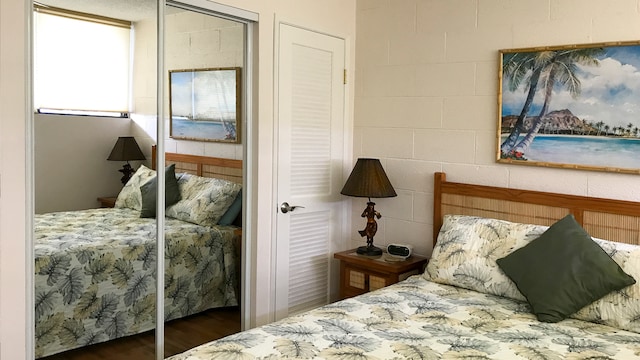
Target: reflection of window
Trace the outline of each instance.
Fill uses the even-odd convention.
[[[71,113],[79,111],[100,111],[120,113],[127,113],[129,100],[130,42],[131,25],[129,22],[98,17],[85,14],[49,8],[37,8],[34,17],[34,105],[36,109],[58,109],[65,113]]]

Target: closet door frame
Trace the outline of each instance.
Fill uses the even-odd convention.
[[[205,0],[158,0],[157,33],[157,143],[156,160],[158,164],[165,164],[164,145],[165,133],[164,128],[165,110],[165,101],[164,92],[166,80],[164,60],[165,18],[165,10],[167,5],[208,15],[215,16],[242,23],[245,27],[244,35],[244,75],[242,79],[242,111],[244,117],[240,135],[243,140],[243,233],[241,259],[240,293],[241,329],[246,329],[250,327],[252,257],[253,253],[252,228],[253,220],[250,200],[254,197],[252,184],[250,180],[254,178],[253,159],[254,97],[254,61],[253,57],[255,25],[258,21],[258,14],[241,9]],[[158,171],[157,204],[158,203],[156,220],[157,230],[157,274],[164,274],[165,269],[164,246],[164,207],[160,205],[164,203],[164,171]],[[156,360],[164,360],[164,291],[156,291]],[[157,276],[156,283],[156,289],[164,289],[164,276]]]

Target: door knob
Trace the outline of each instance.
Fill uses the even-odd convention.
[[[297,208],[304,208],[304,206],[291,206],[287,203],[289,202],[283,202],[280,207],[280,209],[282,213],[286,213],[294,211]]]

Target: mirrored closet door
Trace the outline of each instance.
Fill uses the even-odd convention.
[[[159,359],[240,330],[243,302],[241,259],[244,252],[242,223],[248,218],[242,204],[242,186],[247,185],[244,160],[250,110],[250,74],[247,56],[250,21],[238,15],[230,16],[205,8],[226,8],[207,1],[185,0],[191,4],[157,1],[125,1],[47,0],[34,6],[34,33],[35,238],[35,357],[42,360],[83,359],[88,356],[124,359]],[[212,209],[192,201],[189,194],[182,191],[185,185],[218,189],[208,195],[226,199],[225,209],[215,208],[216,217],[201,216]],[[83,60],[84,68],[79,65],[62,68],[65,60],[83,56],[83,50],[99,56],[97,60]],[[84,99],[121,99],[108,106],[89,101],[79,106],[68,100]],[[119,74],[98,77],[119,66]],[[51,102],[42,102],[43,90],[48,90]],[[176,205],[165,209],[155,204],[165,201]],[[66,45],[53,41],[59,38],[72,40]],[[86,83],[74,84],[72,74]],[[38,31],[48,25],[56,31]]]
[[[165,115],[165,153],[166,165],[174,165],[181,199],[166,210],[165,225],[165,297],[164,355],[169,356],[209,341],[240,331],[240,259],[242,238],[241,191],[243,184],[243,82],[245,62],[246,32],[245,24],[216,13],[182,3],[170,3],[166,6],[164,19]],[[169,170],[167,174],[167,189],[174,175]],[[172,196],[167,192],[167,200]]]
[[[157,2],[47,0],[34,5],[33,30],[33,77],[35,180],[34,292],[35,302],[35,357],[41,359],[82,359],[90,356],[125,359],[155,359],[154,337],[156,305],[156,253],[155,218],[141,216],[141,209],[149,201],[141,199],[140,184],[154,176],[151,170],[152,145],[156,144],[157,94],[156,90]]]

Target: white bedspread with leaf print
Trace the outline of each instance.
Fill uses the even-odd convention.
[[[39,357],[152,329],[155,321],[156,233],[155,219],[140,218],[138,210],[124,209],[95,209],[37,215],[35,221],[35,287],[36,355]],[[236,257],[233,227],[205,227],[167,218],[166,225],[165,319],[169,320],[193,314],[210,308],[237,305],[236,292]]]
[[[324,306],[301,315],[233,335],[198,347],[170,358],[175,360],[236,359],[278,359],[282,358],[311,359],[535,359],[559,360],[564,359],[640,359],[640,334],[580,320],[570,319],[554,324],[538,322],[524,302],[427,281],[421,276],[414,276],[404,281],[379,290]]]

